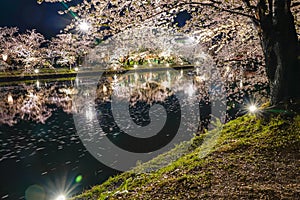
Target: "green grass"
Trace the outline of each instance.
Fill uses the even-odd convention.
[[[300,115],[289,117],[276,116],[266,119],[249,115],[245,115],[224,125],[221,129],[216,129],[200,136],[196,136],[193,140],[179,145],[169,152],[156,158],[150,162],[140,165],[134,170],[126,172],[111,178],[102,184],[94,187],[80,195],[72,198],[78,200],[92,199],[90,200],[103,199],[300,199]],[[179,151],[181,156],[174,162],[160,169],[160,164],[168,160],[168,158],[178,154]],[[155,171],[149,172],[150,167],[159,168]],[[213,145],[212,149],[209,145]]]

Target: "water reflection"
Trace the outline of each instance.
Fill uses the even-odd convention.
[[[40,123],[44,123],[52,114],[52,112],[58,108],[62,108],[65,112],[69,113],[72,112],[72,101],[71,95],[76,92],[72,89],[72,85],[52,83],[48,83],[48,85],[45,81],[42,87],[40,81],[37,81],[36,84],[27,84],[4,86],[0,87],[1,98],[0,103],[0,124],[7,124],[11,126],[22,120],[34,121]]]
[[[75,81],[55,82],[47,82],[38,80],[31,84],[12,85],[0,87],[0,124],[7,124],[11,126],[22,120],[35,121],[39,123],[44,123],[52,114],[57,108],[61,108],[68,113],[77,112],[78,107],[72,103],[72,95],[79,93],[74,87],[74,84],[80,84],[80,80],[76,79]],[[141,100],[151,104],[151,101],[163,101],[166,97],[170,95],[170,91],[166,88],[176,88],[174,92],[181,91],[185,91],[190,97],[197,91],[202,94],[204,90],[203,84],[205,80],[198,76],[193,77],[195,80],[193,85],[187,85],[182,78],[184,72],[177,73],[167,71],[163,72],[157,73],[152,72],[146,73],[131,73],[125,76],[121,76],[116,74],[109,76],[104,79],[100,80],[101,87],[96,90],[97,101],[109,101],[113,92],[116,98],[128,100],[131,104]],[[87,96],[94,91],[85,90],[82,96]]]

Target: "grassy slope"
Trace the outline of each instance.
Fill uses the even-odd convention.
[[[199,145],[203,142],[203,137],[196,137],[192,142],[192,146],[188,153],[169,165],[155,172],[149,173],[141,173],[127,172],[112,178],[101,185],[95,187],[79,196],[73,199],[90,199],[94,200],[99,199],[300,199],[300,115],[292,119],[283,119],[279,117],[274,117],[270,120],[260,119],[253,116],[246,115],[230,122],[225,125],[222,130],[217,139],[217,143],[208,155],[201,156],[205,150],[205,145]],[[207,133],[208,137],[209,135],[216,136],[212,133]]]

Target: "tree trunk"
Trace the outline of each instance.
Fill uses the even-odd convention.
[[[283,102],[287,102],[293,100],[299,100],[300,96],[300,77],[299,46],[294,23],[294,18],[290,10],[290,0],[279,0],[269,1],[269,8],[267,8],[264,0],[260,0],[261,5],[258,6],[260,19],[261,37],[262,45],[265,57],[267,75],[270,83],[271,95],[271,103],[275,105]]]

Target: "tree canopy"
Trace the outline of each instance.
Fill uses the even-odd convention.
[[[130,28],[148,26],[165,27],[186,33],[197,38],[203,45],[208,53],[212,55],[218,66],[223,68],[224,72],[230,71],[235,75],[227,76],[228,80],[242,80],[246,78],[248,82],[264,82],[268,79],[270,83],[273,102],[277,102],[298,97],[299,89],[294,85],[298,85],[297,78],[299,71],[297,67],[299,54],[300,0],[183,0],[179,1],[159,0],[138,1],[120,0],[107,1],[99,0],[83,0],[80,4],[73,6],[68,6],[69,0],[38,0],[37,3],[48,2],[61,2],[67,9],[60,11],[59,14],[71,14],[73,21],[65,28],[65,32],[48,41],[40,34],[33,30],[22,34],[17,34],[17,28],[1,28],[0,40],[2,59],[0,65],[2,69],[15,68],[25,69],[25,71],[31,71],[35,68],[43,67],[70,66],[79,65],[81,59],[91,48],[107,38]],[[289,83],[282,80],[287,76],[291,77]],[[249,71],[257,73],[249,77]]]
[[[293,0],[195,0],[169,1],[165,0],[147,1],[138,1],[118,0],[112,1],[90,0],[83,0],[80,4],[70,7],[62,13],[76,13],[73,22],[64,30],[69,31],[77,28],[82,22],[90,24],[87,35],[93,38],[105,39],[105,38],[132,27],[146,26],[162,26],[177,29],[193,35],[198,34],[201,42],[205,43],[208,50],[215,58],[216,62],[233,61],[244,59],[248,63],[245,65],[265,65],[267,77],[270,83],[272,100],[273,103],[277,103],[291,99],[299,98],[300,90],[294,85],[299,85],[296,76],[300,73],[297,67],[299,64],[299,0]],[[189,19],[180,25],[178,16],[185,12]],[[44,0],[47,2],[63,2],[59,0]],[[283,81],[285,76],[289,76],[291,81]],[[70,0],[64,0],[64,4]],[[43,0],[37,1],[42,4]]]

